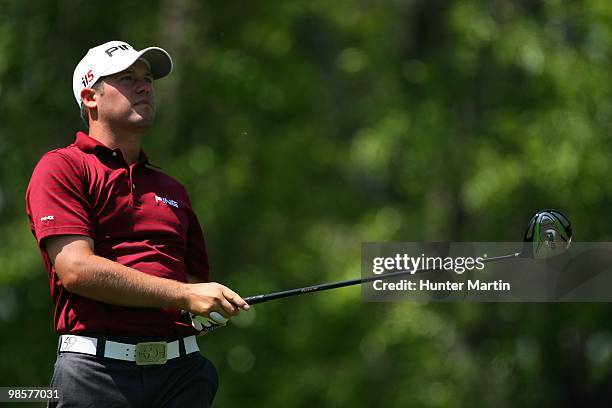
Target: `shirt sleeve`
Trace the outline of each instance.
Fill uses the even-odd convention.
[[[26,192],[26,209],[30,222],[30,228],[40,246],[43,239],[50,236],[71,234],[95,237],[95,225],[92,215],[92,209],[88,197],[83,168],[82,164],[58,152],[54,151],[43,156],[35,168]]]
[[[188,230],[187,233],[187,246],[185,258],[185,264],[187,273],[201,279],[205,282],[209,281],[210,270],[208,257],[202,230],[196,215],[191,208]]]

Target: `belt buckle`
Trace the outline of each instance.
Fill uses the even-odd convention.
[[[135,360],[137,365],[148,365],[165,364],[167,361],[167,344],[164,340],[159,342],[144,342],[136,344],[135,353]]]

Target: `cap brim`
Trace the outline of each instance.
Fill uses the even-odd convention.
[[[138,52],[134,56],[113,67],[101,73],[100,77],[112,75],[122,71],[128,68],[138,60],[143,58],[148,64],[154,79],[159,79],[168,75],[172,70],[172,60],[169,54],[161,48],[157,47],[148,47]]]
[[[157,47],[148,47],[139,52],[139,58],[142,58],[149,62],[151,73],[154,79],[159,79],[164,77],[171,73],[173,64],[170,56],[164,49]]]

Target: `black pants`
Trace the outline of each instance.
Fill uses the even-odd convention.
[[[59,401],[49,403],[49,407],[102,407],[106,408],[125,407],[210,407],[216,393],[218,385],[217,371],[211,362],[198,353],[193,353],[186,356],[173,359],[162,365],[139,366],[134,363],[101,358],[89,355],[65,352],[58,355],[55,366],[51,387],[59,389]]]

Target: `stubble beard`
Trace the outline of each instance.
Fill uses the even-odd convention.
[[[142,115],[132,109],[129,116],[124,119],[118,120],[115,121],[115,126],[123,129],[130,132],[137,133],[141,133],[151,128],[154,122],[155,118],[155,110],[147,115]]]

